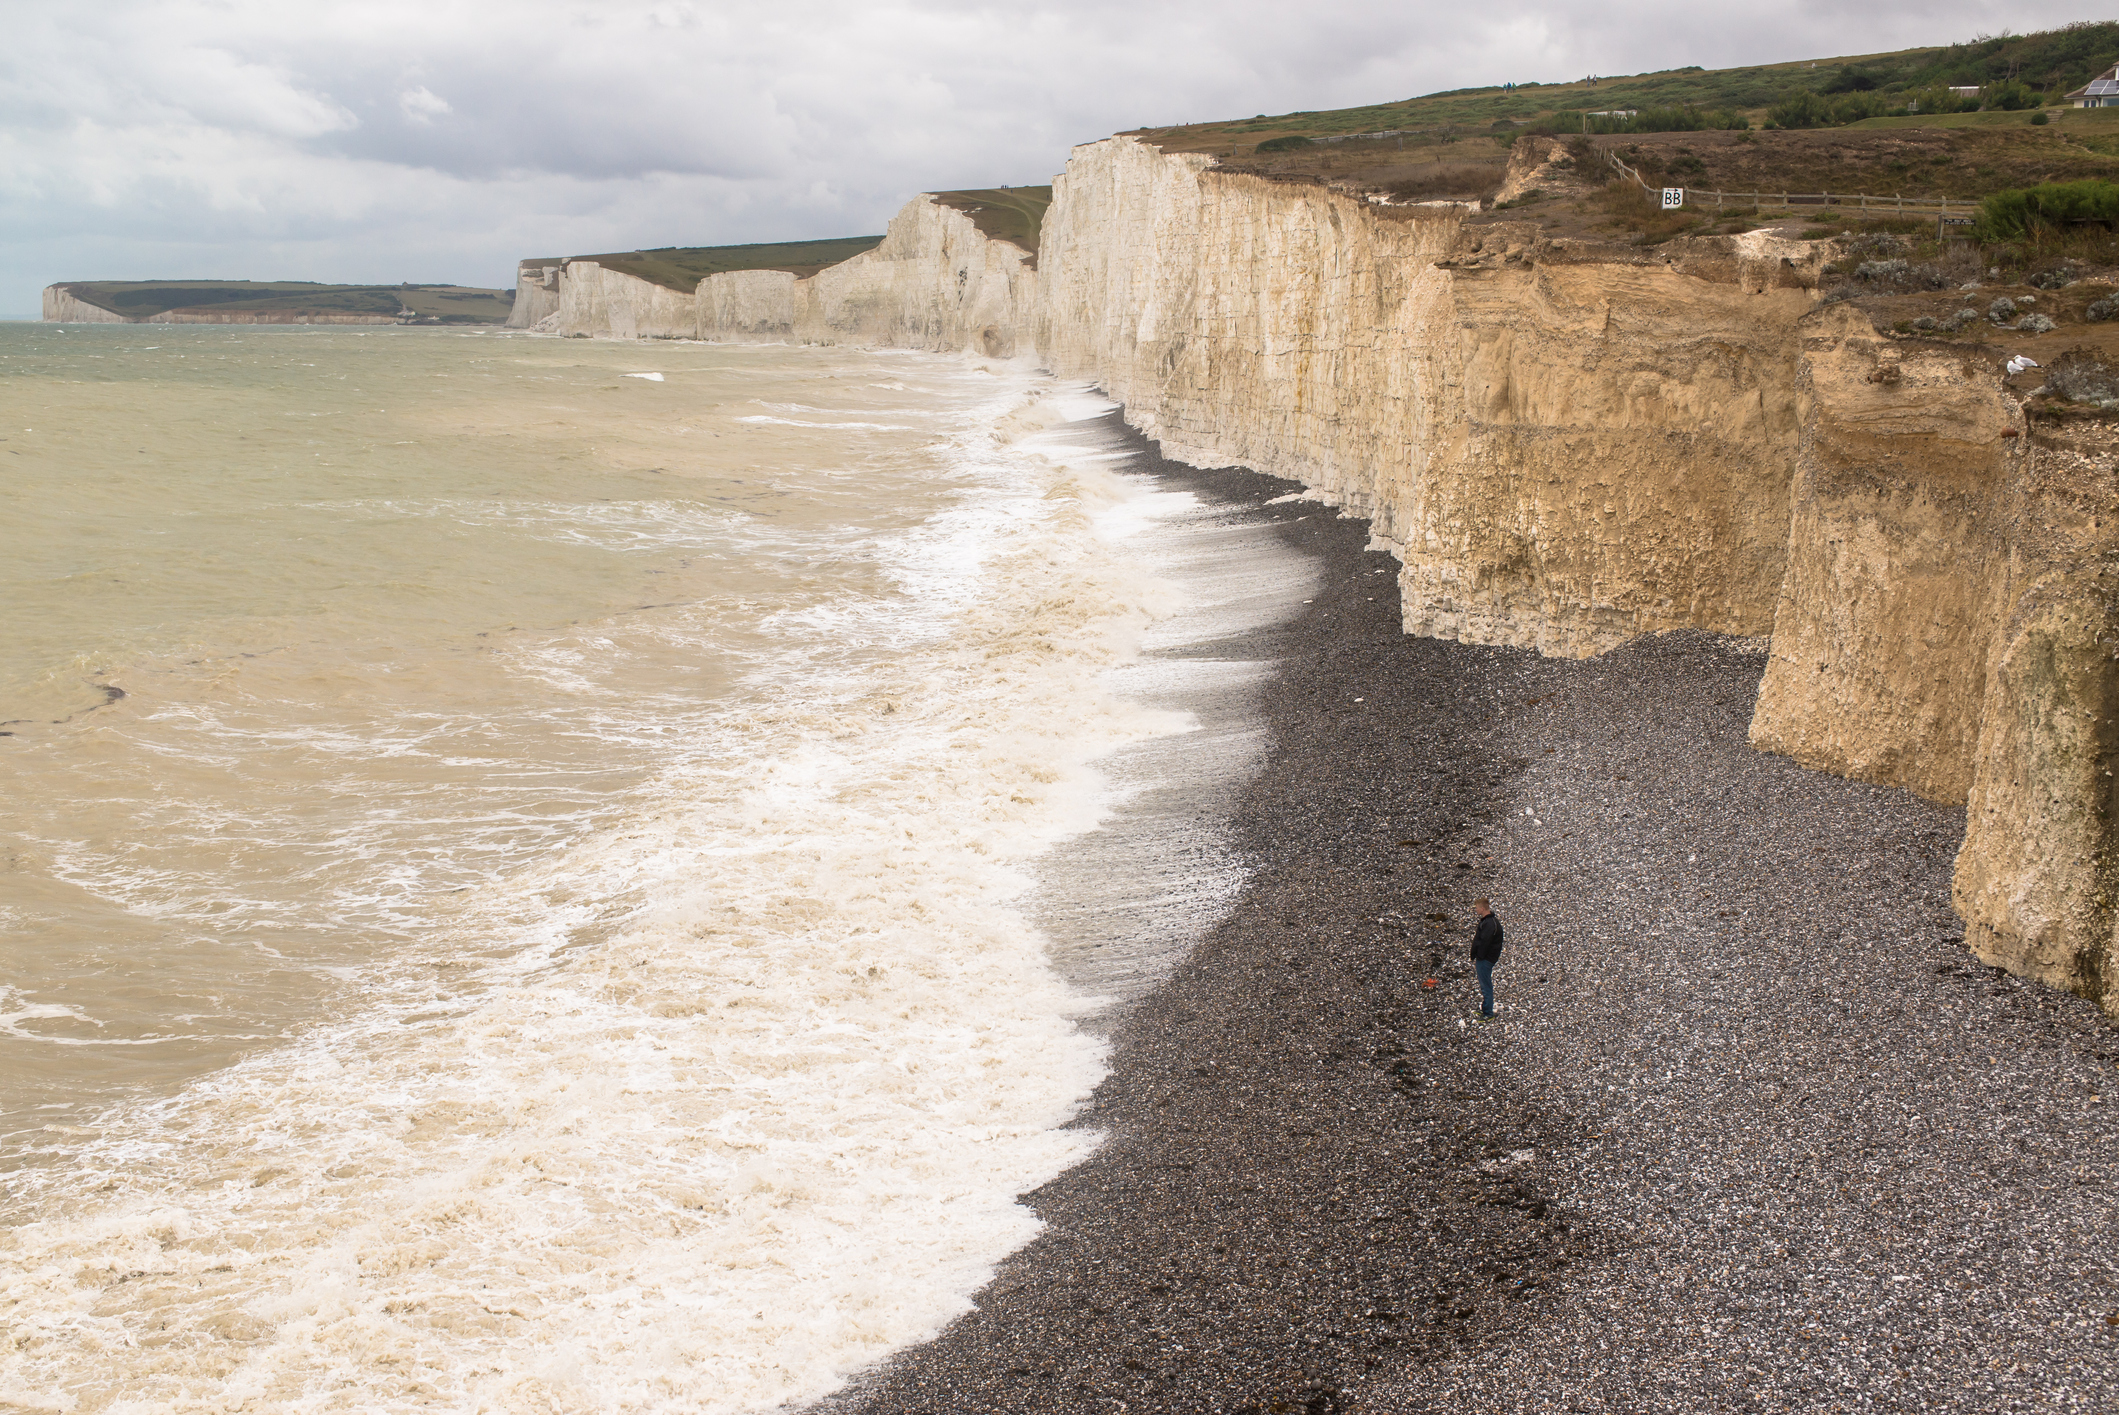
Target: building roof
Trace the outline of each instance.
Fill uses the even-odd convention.
[[[2086,85],[2065,95],[2066,98],[2119,95],[2119,65],[2115,65],[2095,77]]]

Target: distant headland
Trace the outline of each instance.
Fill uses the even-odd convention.
[[[58,283],[44,289],[42,317],[48,321],[108,323],[444,325],[493,325],[505,322],[513,304],[513,291],[443,284],[343,285],[296,281],[166,280],[162,281],[87,281]]]

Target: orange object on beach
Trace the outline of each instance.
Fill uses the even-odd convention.
[[[1431,977],[1424,980],[1422,984],[1424,989],[1435,989],[1438,985],[1438,980]]]

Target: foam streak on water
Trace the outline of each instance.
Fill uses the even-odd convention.
[[[24,869],[14,906],[75,970],[12,954],[0,1035],[61,1099],[34,1164],[13,1172],[0,1259],[0,1402],[48,1410],[757,1410],[826,1392],[862,1364],[940,1327],[1035,1222],[1012,1198],[1079,1158],[1093,1138],[1061,1126],[1100,1075],[1101,1050],[1023,909],[1033,861],[1108,812],[1098,758],[1192,725],[1184,713],[1116,695],[1108,675],[1179,602],[1128,541],[1141,489],[1023,436],[1053,423],[1066,397],[1032,374],[922,358],[783,351],[755,358],[671,350],[615,397],[682,398],[691,372],[739,392],[713,404],[638,404],[667,428],[756,428],[756,401],[834,409],[752,435],[809,438],[714,462],[716,494],[649,494],[643,465],[601,497],[354,484],[307,469],[303,503],[355,541],[441,525],[465,555],[579,554],[596,577],[668,571],[669,603],[621,587],[541,615],[452,618],[383,575],[366,614],[397,614],[387,649],[341,627],[207,604],[179,644],[141,627],[13,687],[41,703],[64,699],[69,676],[130,684],[130,697],[17,738],[22,782],[95,782],[102,815],[9,820]],[[66,1056],[179,1036],[200,1048],[112,1080],[75,1078]],[[209,1002],[195,1015],[95,981],[125,972],[120,943]],[[863,464],[872,495],[901,495],[911,515],[869,514],[844,478],[845,438],[899,438]],[[637,352],[564,350],[599,391],[641,368]],[[747,488],[799,480],[800,517]],[[292,347],[195,337],[189,356]],[[309,346],[328,369],[350,336]]]

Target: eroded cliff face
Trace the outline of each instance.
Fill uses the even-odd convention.
[[[523,329],[542,327],[542,323],[559,312],[558,289],[563,269],[560,265],[526,262],[519,265],[515,300],[505,327]]]
[[[2119,436],[2087,431],[2030,434],[1988,351],[1888,338],[1850,306],[1819,307],[1815,276],[1831,247],[1756,233],[1637,249],[1544,240],[1529,225],[1466,225],[1459,213],[1391,211],[1347,195],[1216,173],[1206,161],[1116,139],[1077,150],[1045,222],[1041,351],[1057,372],[1102,382],[1169,455],[1204,465],[1240,463],[1293,478],[1372,523],[1377,543],[1399,555],[1408,632],[1593,654],[1639,634],[1686,626],[1773,639],[1752,738],[1811,766],[1969,806],[1955,889],[1971,946],[1986,960],[2098,998],[2115,1014],[2113,785],[2119,722]],[[1561,176],[1550,145],[1526,150],[1518,187]]]
[[[1541,241],[1529,224],[1466,227],[1460,208],[1386,208],[1346,195],[1215,172],[1198,156],[1165,156],[1127,138],[1078,149],[1046,218],[1041,352],[1056,372],[1100,381],[1169,455],[1204,465],[1238,463],[1300,480],[1349,512],[1370,517],[1377,542],[1402,558],[1407,631],[1577,655],[1601,651],[1640,633],[1690,626],[1749,636],[1769,631],[1786,555],[1788,496],[1796,431],[1797,324],[1813,305],[1817,247],[1761,237],[1728,238],[1649,253]]]
[[[511,326],[567,335],[849,344],[972,353],[1005,358],[1029,352],[1028,330],[1037,299],[1037,272],[1027,252],[1009,243],[985,238],[965,215],[922,196],[900,210],[879,247],[803,280],[781,270],[740,271],[709,276],[688,294],[583,260],[520,270]]]
[[[1569,156],[1565,141],[1558,138],[1533,135],[1518,139],[1512,147],[1502,184],[1493,198],[1496,203],[1514,202],[1534,190],[1550,196],[1573,196],[1582,194],[1588,187]]]
[[[1814,766],[1969,807],[1953,888],[1972,949],[1988,962],[2097,998],[2119,1015],[2113,972],[2112,781],[2119,709],[2118,436],[2099,421],[2034,432],[1982,350],[1885,338],[1853,310],[1824,311],[1810,323],[1801,373],[1802,418],[1786,575],[1752,733],[1754,743]]]
[[[1820,313],[1809,334],[1799,372],[1803,420],[1788,533],[1788,566],[1775,618],[1773,647],[1752,729],[1755,744],[1827,770],[1911,789],[1942,802],[1962,802],[1970,787],[1985,675],[2024,451],[2021,412],[1977,349],[1902,344],[1879,335],[1862,315],[1844,308]]]
[[[1966,839],[1957,863],[1953,893],[1974,950],[1987,961],[2090,996],[2119,1017],[2119,964],[2115,964],[2114,892],[2119,880],[2119,840],[2114,840],[2114,773],[2119,761],[2119,437],[2108,426],[2094,424],[2070,430],[2039,429],[2012,467],[2013,526],[1988,568],[1991,633],[1985,657],[1978,736],[1972,752]]]

